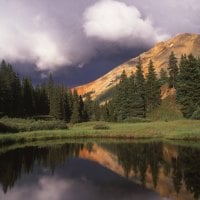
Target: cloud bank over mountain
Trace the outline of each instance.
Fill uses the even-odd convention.
[[[43,72],[51,71],[52,72],[71,67],[83,67],[93,59],[103,52],[110,54],[129,49],[148,48],[155,43],[179,32],[191,32],[200,33],[200,26],[198,20],[200,16],[200,6],[198,0],[186,0],[179,2],[172,0],[166,0],[162,1],[154,0],[148,0],[148,2],[144,0],[81,0],[77,1],[71,0],[37,0],[33,1],[29,0],[0,0],[0,59],[5,59],[13,63],[29,63],[35,65],[37,70]]]

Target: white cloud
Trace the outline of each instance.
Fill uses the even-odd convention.
[[[10,62],[26,62],[34,64],[37,66],[37,70],[42,71],[51,70],[49,71],[54,71],[63,66],[77,65],[81,62],[83,62],[93,56],[91,49],[93,48],[85,38],[84,34],[76,28],[82,25],[73,22],[78,20],[74,17],[71,22],[68,18],[69,16],[64,12],[66,3],[62,0],[59,0],[58,5],[50,7],[47,6],[47,2],[44,0],[40,3],[31,3],[26,0],[12,1],[8,1],[0,0],[0,7],[3,8],[0,13],[0,59],[4,59]],[[72,27],[71,23],[77,24]],[[55,5],[53,4],[48,2],[48,4]]]
[[[159,34],[157,29],[153,26],[151,21],[147,18],[143,19],[138,9],[132,5],[128,5],[122,2],[117,1],[113,0],[101,0],[96,3],[87,9],[84,14],[84,28],[85,32],[88,37],[93,37],[105,40],[106,41],[117,42],[121,43],[122,42],[128,45],[134,45],[139,40],[145,43],[153,43],[165,39],[166,35]]]
[[[82,67],[83,63],[87,63],[99,52],[109,53],[118,46],[123,47],[139,48],[151,46],[156,42],[167,38],[162,33],[168,33],[172,35],[181,32],[192,32],[199,33],[200,29],[199,21],[200,13],[199,0],[185,0],[181,1],[167,0],[163,1],[153,0],[117,0],[60,0],[44,0],[40,1],[22,0],[0,0],[0,60],[5,59],[10,62],[27,62],[37,65],[37,69],[44,71],[49,70],[53,71],[61,68],[60,67],[69,65]]]

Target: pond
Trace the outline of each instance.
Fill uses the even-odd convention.
[[[179,200],[200,200],[200,149],[198,146],[190,147],[182,145],[174,145],[161,142],[148,142],[140,141],[132,143],[123,141],[121,142],[102,142],[98,143],[86,142],[70,142],[59,144],[27,146],[4,150],[0,148],[0,199],[5,200],[92,200],[168,200],[172,199]]]

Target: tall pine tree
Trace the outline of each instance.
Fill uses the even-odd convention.
[[[140,112],[142,117],[146,117],[146,101],[145,84],[145,80],[142,68],[142,63],[140,57],[139,60],[137,67],[136,65],[137,68],[135,76],[135,83],[138,94],[141,98],[140,102],[139,106],[140,105],[138,109],[140,109]]]
[[[74,90],[73,95],[73,105],[72,110],[71,121],[70,119],[71,123],[77,123],[81,122],[80,109],[80,101],[79,96],[76,90]]]
[[[28,78],[24,78],[22,82],[22,88],[23,104],[23,112],[24,116],[29,117],[34,115],[35,113],[35,106],[34,91],[31,80]]]
[[[191,117],[200,104],[200,76],[199,63],[197,59],[192,55],[189,55],[187,59],[186,55],[182,55],[180,63],[180,72],[178,78],[177,94],[177,98],[178,102],[182,105],[182,109],[183,115],[187,118]]]
[[[169,71],[169,87],[172,88],[176,88],[177,79],[179,70],[178,69],[178,62],[176,57],[174,53],[175,52],[171,52],[170,56],[169,57],[168,69]]]
[[[147,111],[150,112],[157,107],[160,103],[160,87],[159,80],[157,78],[157,74],[156,74],[154,66],[152,60],[150,60],[148,68],[148,71],[146,79],[146,97],[147,107]]]

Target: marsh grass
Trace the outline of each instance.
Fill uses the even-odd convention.
[[[31,131],[42,130],[46,130],[63,129],[67,129],[67,127],[66,123],[63,122],[58,120],[41,120],[29,119],[11,118],[6,118],[6,117],[0,119],[0,133],[13,133]]]
[[[69,129],[61,130],[50,130],[30,131],[22,132],[14,134],[0,134],[0,144],[2,145],[18,143],[22,143],[40,141],[44,141],[64,139],[125,139],[129,140],[144,139],[150,139],[183,140],[200,141],[200,120],[177,120],[168,122],[164,121],[161,121],[141,123],[104,123],[110,128],[106,130],[98,129],[94,129],[95,124],[101,124],[101,122],[88,122],[75,125],[68,125]]]

